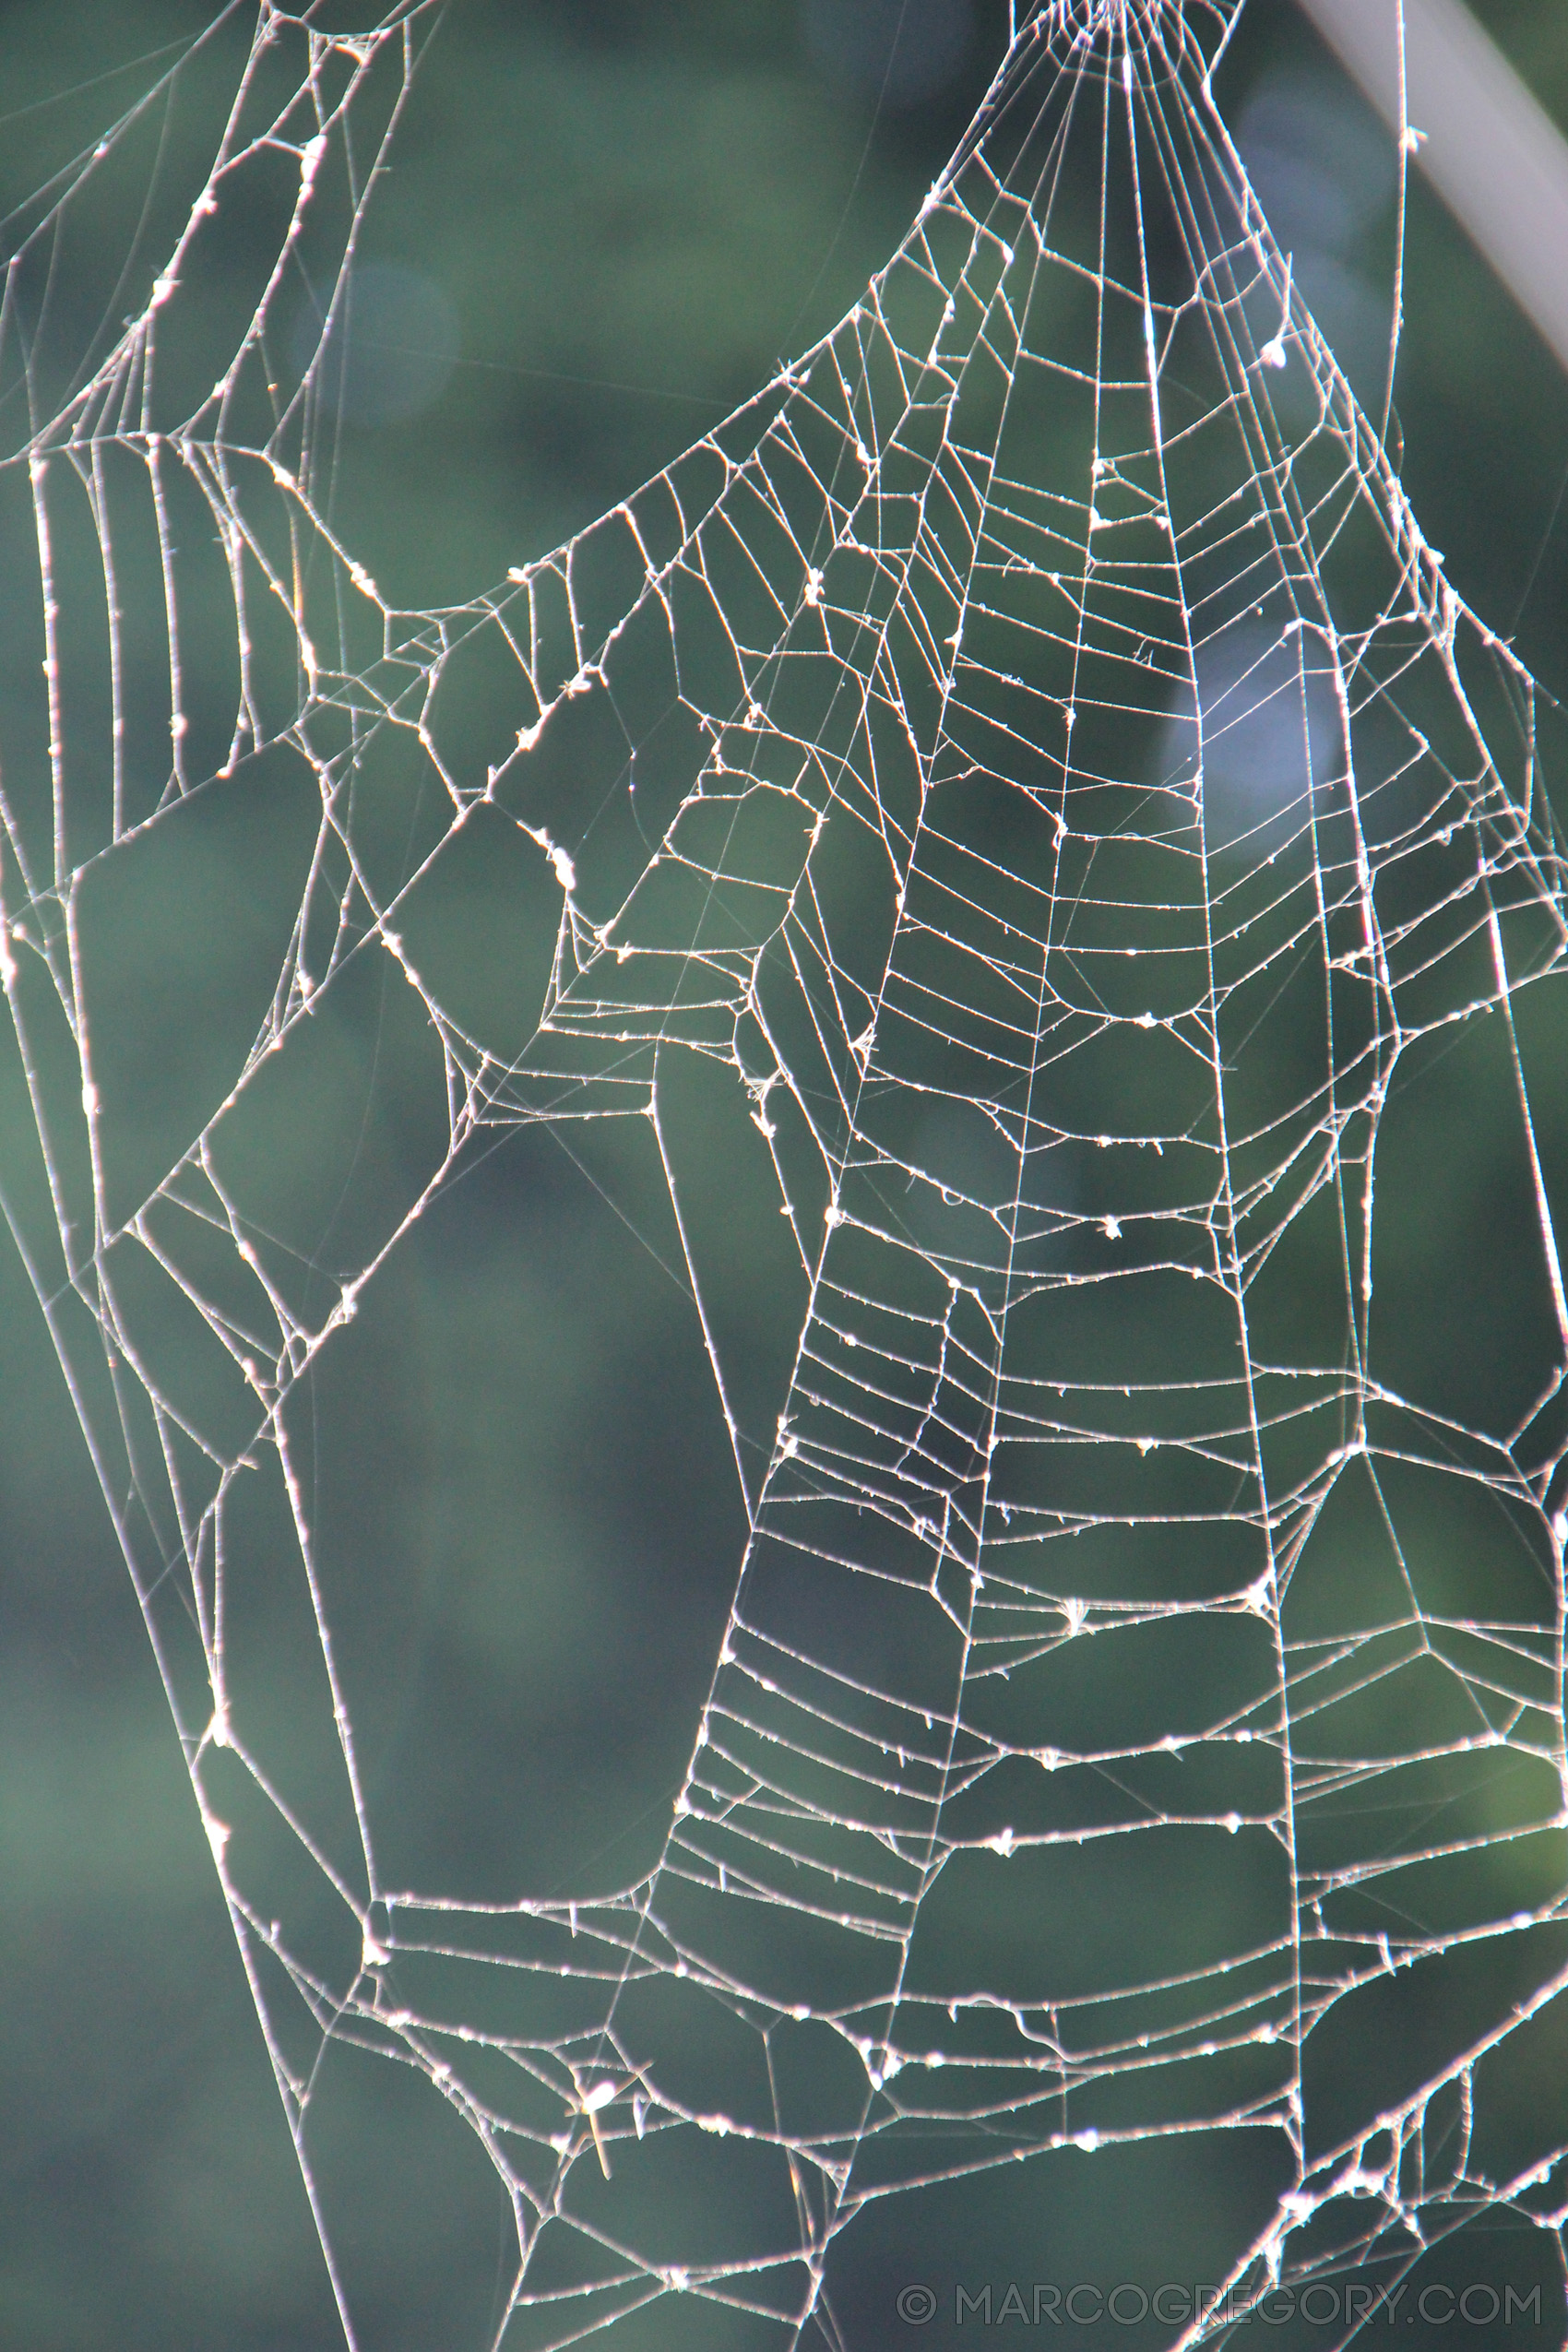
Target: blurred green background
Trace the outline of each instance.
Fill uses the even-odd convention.
[[[845,0],[451,0],[425,53],[361,247],[398,371],[344,360],[330,520],[389,597],[412,607],[462,598],[551,547],[638,484],[834,321],[891,251],[982,92],[1005,33],[1002,0],[930,12],[921,63],[889,58]],[[423,1585],[372,1598],[393,1697],[364,1730],[372,1774],[400,1792],[415,1876],[434,1727],[463,1721],[480,1762],[463,1789],[469,1889],[552,1891],[571,1858],[601,1844],[609,1883],[662,1820],[731,1583],[739,1524],[695,1348],[676,1342],[660,1278],[546,1145],[523,1142],[499,1157],[434,1219],[426,1261],[393,1272],[325,1381],[324,1426],[341,1414],[359,1468],[338,1507],[369,1559],[378,1508],[428,1564]],[[45,2352],[142,2347],[309,2352],[340,2338],[307,2205],[141,1623],[53,1353],[14,1252],[0,1248],[0,2341]],[[1411,500],[1458,588],[1558,693],[1568,693],[1568,517],[1549,529],[1568,465],[1564,378],[1452,222],[1418,181],[1412,196],[1398,410]],[[13,244],[30,220],[27,202],[208,18],[200,6],[12,2],[0,9],[0,181]],[[1221,87],[1229,119],[1258,132],[1303,103],[1342,126],[1357,202],[1301,279],[1362,390],[1376,389],[1392,221],[1372,122],[1288,0],[1253,0]],[[473,2265],[477,2331],[501,2251],[388,2204],[375,2215],[387,2299],[366,2346],[425,2344],[426,2270]],[[1533,0],[1476,8],[1557,120],[1568,127],[1568,14]],[[570,1750],[582,1625],[594,1622],[609,1732],[590,1779],[557,1772],[549,1806],[521,1823],[513,1795],[523,1776]],[[497,1597],[485,1546],[526,1518],[536,1587]],[[584,1465],[595,1466],[592,1528],[561,1499]],[[1474,1135],[1456,1185],[1486,1199],[1486,1144]],[[655,1638],[666,1646],[669,1693],[647,1691],[643,1662]],[[1166,2178],[1146,2189],[1169,2235],[1184,2226]],[[704,1576],[659,1529],[694,1520]],[[68,252],[80,275],[83,316],[109,295]],[[1312,219],[1276,225],[1284,244],[1312,244]],[[200,985],[190,953],[167,985]],[[593,1586],[628,1551],[636,1573]],[[886,2341],[870,2316],[854,2349]]]

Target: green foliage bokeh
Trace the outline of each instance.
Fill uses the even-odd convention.
[[[731,1584],[741,1526],[700,1348],[653,1259],[546,1138],[514,1144],[441,1205],[376,1290],[319,1384],[321,1529],[342,1571],[343,1641],[375,1651],[379,1710],[360,1725],[367,1773],[396,1829],[392,1878],[429,1877],[444,1823],[465,1822],[466,1852],[440,1858],[472,1893],[552,1892],[588,1854],[608,1885],[651,1858]],[[1001,46],[1005,8],[981,7],[970,66],[939,99],[888,118],[814,68],[790,0],[454,0],[431,42],[363,231],[363,254],[434,279],[458,322],[458,359],[437,401],[402,422],[343,427],[331,464],[333,528],[393,598],[425,607],[488,585],[627,494],[835,320],[892,249],[961,131]],[[339,2341],[310,2215],[135,1603],[20,1263],[0,1249],[0,2337],[33,2352],[272,2352]],[[1419,186],[1412,202],[1398,411],[1412,502],[1461,590],[1560,694],[1568,683],[1568,523],[1546,536],[1568,451],[1562,377],[1444,213]],[[166,1005],[144,1024],[189,1043],[140,1074],[125,1152],[193,1123],[215,971],[244,1012],[246,954],[265,965],[287,897],[232,914],[218,880],[248,856],[220,814],[144,862],[102,926]],[[190,0],[116,0],[60,9],[16,0],[0,11],[0,202],[18,239],[32,196],[208,18]],[[433,2144],[417,2213],[368,2179],[352,2227],[383,2284],[379,2344],[431,2344],[422,2316],[454,2264],[469,2266],[477,2343],[505,2248],[478,2242],[459,2190],[469,2154]],[[1476,1220],[1508,1219],[1479,1073],[1451,1064],[1452,1146],[1436,1168],[1414,1143],[1389,1280],[1420,1289]],[[1244,2147],[1206,2184],[1146,2154],[1122,2178],[1170,2262],[1202,2266],[1213,2211],[1248,2192]],[[393,1071],[367,1091],[356,1170],[374,1196],[402,1197],[423,1111]],[[1568,30],[1557,13],[1515,1],[1479,10],[1559,120],[1568,124]],[[1332,72],[1288,0],[1253,0],[1222,92],[1230,107],[1283,64]],[[363,1037],[391,1016],[350,1001],[322,1024],[320,1087],[357,1084]],[[22,566],[0,588],[0,698],[35,656]],[[110,293],[90,251],[65,256],[62,301],[89,340]],[[504,931],[514,878],[500,849],[471,878],[480,933]],[[633,1201],[650,1189],[640,1138],[600,1158],[595,1180]],[[284,1631],[269,1705],[311,1736]],[[1002,2240],[1018,2217],[980,2185],[972,2231]],[[1111,2243],[1115,2229],[1086,2186],[1075,2227]],[[344,2092],[349,2110],[397,2097],[364,2071]],[[710,1168],[704,1220],[724,1248],[724,1188]],[[1464,1354],[1464,1267],[1442,1343]],[[1370,281],[1387,262],[1385,222],[1361,257]],[[896,2262],[897,2207],[875,2221],[889,2241],[869,2263]],[[1419,2044],[1420,2021],[1390,2017],[1389,2047]],[[274,224],[258,217],[235,232],[264,249]]]

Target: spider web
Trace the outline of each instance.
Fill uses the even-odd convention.
[[[6,1200],[142,1602],[350,2336],[360,2288],[330,2059],[352,2048],[459,2123],[505,2193],[513,2229],[486,2340],[540,2346],[712,2322],[724,2341],[857,2343],[833,2282],[856,2217],[1025,2158],[1241,2134],[1262,2185],[1200,2340],[1282,2287],[1356,2275],[1397,2283],[1455,2231],[1510,2214],[1562,2243],[1562,2120],[1521,2107],[1562,1987],[1565,1292],[1555,1232],[1564,948],[1561,713],[1444,579],[1382,445],[1299,299],[1208,94],[1233,11],[1203,0],[1058,0],[1022,26],[974,126],[891,264],[825,342],[592,529],[459,607],[395,610],[331,529],[334,337],[368,193],[429,30],[421,6],[349,37],[278,9],[225,14],[180,66],[220,125],[200,173],[131,250],[101,349],[53,292],[77,210],[148,133],[149,101],[43,192],[7,275],[0,376],[14,434],[4,497],[37,549],[34,610],[7,623],[38,668],[6,722],[3,970],[13,1038]],[[501,1136],[536,1125],[588,1162],[600,1135],[657,1163],[666,1211],[645,1226],[690,1288],[746,1513],[732,1605],[661,1850],[636,1882],[510,1901],[387,1881],[319,1531],[310,1385],[433,1206]],[[138,1065],[116,961],[159,849],[224,790],[296,846],[264,1004],[220,1087],[175,1137],[132,1127]],[[299,1109],[328,1006],[369,986],[409,1146],[396,1177],[317,1152]],[[1407,1216],[1460,1117],[1488,1125],[1505,1194],[1467,1231],[1479,1328],[1438,1349],[1425,1307],[1463,1268],[1411,1260]],[[277,218],[215,381],[195,321],[235,219]],[[520,953],[465,909],[462,845],[474,837],[514,891]],[[759,1362],[726,1291],[766,1257],[771,1354]],[[1420,2014],[1363,2097],[1343,2080],[1352,2039]],[[287,303],[303,266],[337,291],[302,362]],[[441,944],[455,908],[506,987],[476,988]],[[276,1210],[285,1179],[318,1208],[314,1256]]]

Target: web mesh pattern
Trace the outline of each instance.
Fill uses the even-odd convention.
[[[331,333],[292,370],[279,309],[298,255],[344,266],[427,23],[416,6],[350,40],[267,7],[231,58],[232,13],[180,70],[227,90],[209,166],[101,350],[56,322],[46,281],[83,193],[146,128],[137,111],[44,197],[6,282],[7,518],[38,550],[30,611],[7,624],[38,664],[4,749],[4,968],[15,1105],[6,1196],[142,1599],[350,2334],[356,2287],[333,2207],[325,2056],[347,2044],[398,2068],[475,2136],[516,2220],[493,2341],[555,2346],[700,2308],[762,2341],[837,2343],[835,2250],[868,2205],[1016,2160],[1187,2133],[1262,2134],[1280,2176],[1229,2275],[1239,2300],[1372,2263],[1396,2279],[1452,2231],[1506,2211],[1562,2231],[1562,2116],[1487,2140],[1503,2067],[1529,2054],[1562,1986],[1565,1295],[1556,1234],[1564,921],[1561,712],[1447,585],[1379,440],[1300,302],[1207,94],[1228,7],[1059,0],[1021,30],[973,131],[887,269],[824,344],[591,530],[457,609],[393,611],[329,526]],[[499,1904],[385,1881],[315,1528],[308,1383],[432,1202],[505,1130],[651,1133],[746,1507],[732,1609],[658,1866],[633,1884]],[[138,1073],[113,996],[116,928],[162,879],[158,845],[231,781],[298,838],[267,1004],[244,1052],[161,1158],[121,1141]],[[1525,1284],[1502,1294],[1517,1393],[1479,1395],[1422,1337],[1423,1268],[1384,1243],[1389,1187],[1417,1188],[1435,1134],[1423,1093],[1466,1054],[1477,1112],[1503,1128]],[[272,1208],[324,1004],[370,986],[388,1004],[378,1051],[406,1079],[416,1178],[292,1171],[333,1204],[332,1251],[306,1264]],[[442,975],[434,920],[469,836],[508,845],[554,940],[521,1016]],[[688,1209],[683,1127],[700,1086],[725,1100],[738,1182],[729,1256],[772,1252],[782,1372],[764,1417],[728,1331],[723,1253]],[[1400,1977],[1470,1989],[1369,2109],[1313,2098],[1313,2054]],[[184,322],[225,221],[264,199],[280,224],[215,384]],[[286,1707],[268,1675],[268,1607],[286,1589],[315,1671]]]

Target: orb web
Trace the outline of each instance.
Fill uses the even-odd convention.
[[[131,323],[80,348],[48,313],[48,254],[142,112],[43,194],[6,283],[7,514],[36,551],[35,688],[6,718],[3,883],[12,1122],[6,1195],[142,1602],[350,2339],[372,2343],[350,2192],[363,2157],[344,2052],[466,2135],[509,2216],[501,2298],[482,2340],[543,2346],[709,2322],[770,2342],[853,2343],[837,2270],[870,2213],[1006,2167],[1093,2162],[1163,2140],[1243,2139],[1267,2190],[1187,2340],[1348,2267],[1395,2287],[1455,2233],[1506,2216],[1561,2241],[1562,2119],[1518,2108],[1564,1985],[1562,1638],[1568,1316],[1554,1212],[1564,1197],[1562,714],[1445,579],[1382,445],[1294,289],[1208,90],[1229,10],[1063,0],[1020,29],[978,119],[890,264],[825,341],[591,529],[456,607],[395,608],[329,521],[349,257],[429,18],[414,6],[350,38],[266,6],[215,112],[211,156],[160,253],[130,266]],[[653,1165],[745,1519],[727,1618],[658,1854],[635,1878],[519,1895],[390,1878],[346,1623],[364,1610],[326,1557],[311,1396],[427,1221],[498,1140],[531,1128]],[[122,943],[149,895],[172,940],[192,921],[183,866],[205,809],[242,811],[206,858],[289,837],[265,989],[209,1097],[145,1112]],[[370,990],[403,1157],[370,1167],[353,1085],[331,1150],[299,1110],[334,1008]],[[229,221],[283,186],[279,232],[218,378],[197,382],[191,315]],[[1423,1259],[1420,1218],[1460,1119],[1496,1135],[1502,1194]],[[1418,2010],[1384,2072],[1347,2084],[1333,2051]],[[303,330],[289,272],[303,252],[336,293]],[[766,1263],[763,1369],[731,1306]],[[201,1017],[201,967],[184,954],[171,1021]],[[516,884],[470,899],[466,840]]]

